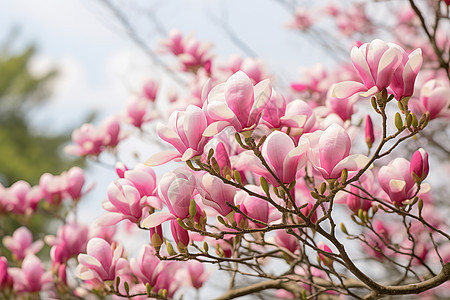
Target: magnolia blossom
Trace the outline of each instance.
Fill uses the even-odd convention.
[[[429,116],[430,120],[443,117],[448,118],[450,117],[450,88],[448,85],[444,85],[435,80],[430,80],[424,84],[421,90],[419,99],[414,99],[410,101],[410,105],[413,111],[418,114],[429,112]]]
[[[273,131],[267,138],[262,147],[261,154],[271,169],[282,183],[289,184],[294,180],[298,169],[305,165],[307,158],[307,153],[309,149],[309,143],[305,140],[300,141],[299,145],[295,147],[293,140],[285,133],[278,131]],[[267,177],[272,185],[276,186],[280,185],[274,177],[267,173]]]
[[[365,138],[366,144],[367,144],[369,149],[371,148],[375,139],[373,124],[372,120],[370,116],[371,115],[367,115],[365,119]]]
[[[11,287],[12,287],[13,283],[12,278],[9,273],[8,270],[8,262],[5,256],[0,256],[0,289],[4,290],[5,289]]]
[[[204,269],[204,264],[198,261],[192,260],[187,262],[187,266],[188,274],[190,278],[190,283],[194,288],[198,289],[202,287],[204,283],[208,278],[208,274]]]
[[[5,236],[3,239],[3,245],[12,252],[15,259],[19,260],[23,260],[27,254],[35,254],[41,250],[44,244],[43,241],[39,240],[33,243],[33,237],[31,231],[27,228],[22,226],[14,231],[13,236]]]
[[[300,138],[300,143],[303,139],[309,142],[310,148],[308,155],[310,161],[314,169],[319,172],[324,179],[335,179],[340,177],[343,170],[346,169],[349,171],[357,171],[367,164],[369,158],[360,154],[349,155],[351,147],[351,141],[349,136],[345,129],[336,124],[333,124],[324,131],[318,130],[310,134],[305,135]]]
[[[351,51],[351,57],[353,66],[358,73],[363,83],[352,81],[347,81],[336,84],[332,92],[332,97],[342,98],[346,98],[357,93],[364,97],[369,97],[376,94],[389,86],[397,68],[402,61],[402,52],[400,46],[377,39],[369,43],[365,43],[358,47],[353,47]]]
[[[276,230],[276,234],[274,238],[274,242],[279,246],[291,252],[291,253],[295,253],[297,249],[299,249],[300,244],[298,238],[292,234],[287,233],[287,231],[282,229],[283,230]]]
[[[405,159],[401,157],[398,157],[393,160],[386,166],[381,167],[378,176],[378,180],[381,187],[388,195],[391,201],[396,203],[401,206],[403,205],[403,201],[411,198],[415,193],[415,183],[411,176],[410,169],[410,162]]]
[[[152,102],[155,102],[156,100],[157,95],[159,87],[159,83],[157,81],[153,80],[149,80],[143,85],[142,90],[142,94],[145,98],[146,99]]]
[[[262,117],[264,124],[271,128],[280,128],[284,126],[287,127],[299,128],[305,125],[305,122],[308,117],[306,111],[303,115],[303,111],[298,111],[294,108],[292,103],[301,100],[296,100],[287,104],[285,98],[279,93],[272,89],[272,93],[266,106]]]
[[[189,244],[190,238],[189,239],[189,234],[187,230],[181,227],[177,221],[172,219],[171,221],[170,219],[171,232],[178,249],[181,251],[186,248]]]
[[[154,249],[153,249],[148,245],[144,245],[141,249],[137,258],[132,258],[130,261],[130,266],[132,271],[136,276],[140,282],[144,283],[148,283],[152,286],[154,286],[156,282],[159,272],[158,268],[160,261],[155,255]]]
[[[147,99],[139,97],[133,97],[128,100],[124,112],[124,121],[138,128],[141,128],[143,124],[153,120],[158,117],[158,113],[148,103]]]
[[[180,168],[172,172],[166,173],[161,179],[158,186],[159,196],[169,210],[169,212],[161,212],[153,213],[142,222],[142,226],[148,228],[157,226],[166,221],[177,219],[177,218],[184,219],[189,216],[189,206],[195,190],[196,180],[193,174],[188,170],[184,168]]]
[[[109,212],[96,221],[102,225],[112,225],[124,220],[128,220],[134,223],[139,222],[142,216],[144,205],[147,205],[147,197],[142,197],[139,191],[129,179],[118,179],[108,185],[107,192],[108,197],[102,202],[103,208]]]
[[[30,253],[24,259],[22,263],[21,268],[10,268],[8,271],[13,279],[14,285],[14,290],[18,292],[36,292],[48,290],[52,287],[52,276],[51,271],[45,272],[43,263],[35,255]]]
[[[395,45],[402,53],[402,61],[399,65],[395,71],[391,82],[390,87],[396,99],[400,101],[403,98],[412,96],[414,91],[415,80],[418,73],[421,67],[423,59],[422,56],[422,52],[420,48],[416,49],[412,53],[408,55],[402,47]]]
[[[127,260],[121,257],[123,253],[123,247],[119,244],[111,245],[103,239],[97,238],[92,238],[87,244],[86,250],[87,254],[78,254],[78,260],[79,264],[76,269],[77,276],[83,280],[90,280],[103,282],[106,281],[115,280],[115,279],[120,271],[128,266]]]
[[[410,165],[410,169],[411,177],[412,177],[414,181],[419,183],[423,181],[427,176],[429,171],[428,157],[428,153],[422,148],[418,149],[413,155],[411,159]]]
[[[279,212],[272,206],[269,206],[268,202],[260,198],[253,196],[251,196],[244,191],[238,191],[235,200],[236,204],[240,205],[240,210],[246,215],[254,219],[262,222],[267,224],[272,222],[280,218]],[[237,224],[242,227],[244,225],[248,222],[249,226],[256,228],[261,228],[265,225],[258,223],[249,220],[243,215],[239,213],[234,214],[234,218]],[[261,195],[265,195],[263,191],[260,187],[252,185],[245,186],[250,190]]]
[[[333,260],[327,256],[326,256],[320,252],[318,252],[318,256],[323,264],[327,266],[331,266],[333,264]],[[333,253],[329,246],[324,243],[322,241],[318,243],[317,246],[320,250],[325,251],[323,252]]]
[[[85,251],[88,239],[89,231],[88,227],[80,224],[72,223],[67,223],[58,229],[56,236],[47,236],[45,239],[46,243],[52,246],[50,253],[51,258],[53,263],[61,264],[66,262],[70,258],[79,254],[80,253]]]
[[[43,193],[40,186],[35,186],[31,187],[29,183],[19,180],[12,185],[8,188],[4,189],[0,187],[0,202],[3,210],[11,212],[18,214],[23,214],[30,213],[36,210],[36,208],[39,202],[43,197]]]
[[[218,85],[212,89],[208,96],[205,109],[210,118],[215,121],[206,128],[203,134],[205,136],[212,136],[220,132],[225,128],[232,125],[237,132],[242,132],[254,129],[259,122],[263,111],[271,95],[272,89],[268,79],[262,81],[254,86],[248,76],[241,70],[234,74],[224,83]]]
[[[111,117],[104,120],[98,129],[93,125],[89,123],[83,124],[80,129],[75,129],[72,134],[72,140],[76,145],[69,145],[65,147],[65,151],[70,154],[77,156],[98,155],[108,147],[114,147],[120,142],[120,125],[116,117]]]
[[[225,184],[221,179],[210,174],[205,172],[205,173],[196,176],[197,189],[201,196],[204,204],[213,208],[219,213],[224,216],[228,215],[232,210],[227,204],[234,205],[234,197],[236,193],[236,188],[233,186]]]
[[[202,154],[205,146],[210,139],[202,135],[207,126],[207,119],[204,112],[198,107],[190,104],[186,109],[186,111],[174,111],[169,118],[169,125],[167,126],[159,123],[157,127],[157,132],[159,137],[176,148],[176,150],[171,150],[158,153],[150,157],[146,162],[147,165],[152,166],[159,165],[175,159],[181,159],[182,161],[186,161],[194,157]]]

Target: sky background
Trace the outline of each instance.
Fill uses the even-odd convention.
[[[134,44],[113,15],[100,1],[66,0],[47,0],[38,2],[26,0],[4,0],[0,12],[0,39],[4,41],[13,29],[18,31],[13,49],[20,49],[31,43],[37,46],[37,55],[30,67],[32,71],[38,74],[56,66],[60,74],[53,87],[53,93],[50,100],[31,114],[30,121],[38,130],[48,133],[66,132],[80,126],[90,112],[98,112],[97,124],[105,117],[120,112],[130,94],[138,89],[146,78],[155,78],[162,82],[163,89],[175,86],[157,67],[152,64],[139,47]],[[311,52],[307,41],[298,34],[285,28],[291,16],[290,12],[275,1],[206,1],[198,0],[180,1],[171,0],[167,1],[150,1],[144,6],[137,1],[120,2],[121,11],[128,16],[139,37],[153,49],[157,48],[159,41],[163,39],[163,33],[173,28],[178,28],[185,34],[194,33],[198,39],[213,42],[213,52],[224,62],[233,52],[246,56],[240,47],[236,45],[224,31],[223,22],[268,65],[270,70],[279,77],[278,84],[282,85],[299,76],[298,66],[311,65],[325,59],[325,55],[319,51]],[[104,197],[107,184],[115,179],[115,174],[103,166],[89,163],[88,182],[96,182],[96,188],[81,205],[82,214],[87,222],[91,222],[103,212],[99,204]],[[157,148],[146,145],[138,144],[144,160]],[[132,139],[131,146],[138,142]]]

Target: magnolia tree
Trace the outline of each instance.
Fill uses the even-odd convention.
[[[116,147],[131,136],[159,138],[167,143],[167,150],[151,154],[147,160],[132,167],[119,161],[114,168],[118,178],[109,184],[102,205],[106,213],[92,225],[84,225],[76,213],[77,205],[88,191],[83,170],[75,167],[59,175],[43,174],[37,187],[21,181],[0,190],[1,212],[15,217],[23,226],[11,233],[3,232],[4,255],[0,260],[0,288],[4,298],[103,298],[109,295],[115,298],[180,298],[191,289],[207,288],[212,272],[224,274],[214,277],[226,281],[223,288],[203,294],[208,298],[230,299],[253,294],[262,297],[285,299],[326,299],[346,297],[361,299],[375,299],[385,296],[419,294],[419,298],[450,297],[450,239],[448,218],[448,193],[441,201],[432,187],[449,174],[433,174],[428,151],[447,154],[439,163],[448,165],[448,143],[434,140],[431,131],[439,127],[447,131],[450,113],[448,1],[428,1],[423,9],[411,1],[397,14],[398,20],[392,29],[392,42],[375,39],[365,43],[356,41],[348,54],[352,65],[343,64],[329,70],[319,67],[306,70],[304,79],[292,83],[290,91],[279,91],[261,60],[233,56],[225,65],[217,62],[207,44],[173,29],[159,47],[160,53],[174,55],[181,67],[171,75],[189,80],[184,96],[163,95],[154,79],[146,83],[139,94],[131,98],[120,115],[108,118],[98,127],[88,123],[73,132],[73,144],[66,147],[68,153],[101,161],[105,152],[130,151]],[[336,21],[338,32],[347,39],[376,34],[377,27],[360,3],[345,10],[329,4],[319,15]],[[136,256],[131,256],[114,232],[118,223],[149,234]],[[35,214],[53,215],[62,223],[56,233],[33,237],[28,224]],[[318,29],[313,13],[298,9],[289,27],[306,32]],[[179,162],[176,168],[158,176],[152,168],[172,161]],[[172,111],[168,120],[161,120],[159,111],[161,104]],[[156,135],[151,132],[157,120]]]

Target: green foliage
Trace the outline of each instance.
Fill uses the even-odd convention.
[[[70,140],[70,132],[54,136],[48,136],[37,133],[34,128],[30,128],[28,121],[32,116],[27,112],[41,105],[50,96],[51,82],[57,75],[57,69],[50,69],[44,74],[38,76],[33,74],[29,70],[29,65],[35,54],[35,46],[30,46],[21,51],[13,53],[9,51],[9,43],[7,42],[0,53],[0,183],[8,186],[18,180],[22,179],[32,184],[38,183],[41,174],[47,172],[57,174],[70,167],[75,162],[66,160],[62,155],[62,145]]]

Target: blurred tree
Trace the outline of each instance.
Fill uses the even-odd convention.
[[[4,42],[0,52],[0,182],[7,187],[18,180],[22,179],[32,184],[36,184],[39,180],[41,174],[45,172],[56,174],[67,168],[75,162],[64,159],[61,149],[62,145],[70,139],[70,133],[50,136],[39,133],[31,127],[28,121],[30,111],[40,105],[49,98],[51,87],[51,81],[57,77],[57,69],[52,69],[43,74],[38,76],[31,73],[29,69],[29,65],[35,54],[36,50],[34,46],[29,46],[20,51],[10,51],[12,38]]]

